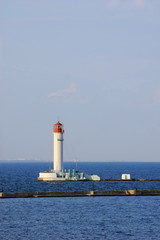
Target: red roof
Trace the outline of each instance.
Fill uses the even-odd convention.
[[[62,125],[59,121],[54,125]]]

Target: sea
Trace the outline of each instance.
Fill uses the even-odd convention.
[[[0,199],[0,240],[26,240],[30,239],[43,240],[93,240],[91,239],[102,240],[160,240],[160,196],[128,196],[90,197],[62,197],[30,198]],[[52,169],[52,162],[26,162],[0,161],[0,191],[6,192],[51,191],[57,191],[92,190],[110,190],[137,189],[160,189],[160,182],[156,181],[150,182],[84,182],[63,182],[59,183],[51,182],[38,182],[37,179],[39,172]],[[81,162],[75,163],[69,162],[65,162],[63,166],[67,169],[75,169],[90,174],[96,174],[103,178],[121,178],[122,173],[129,173],[133,179],[139,178],[160,179],[160,162]]]

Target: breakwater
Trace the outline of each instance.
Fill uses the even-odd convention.
[[[59,182],[66,181],[71,182],[69,181],[73,182],[73,181],[77,182],[92,181],[92,182],[97,181],[99,182],[104,181],[126,181],[124,182],[128,181],[132,182],[133,181],[160,181],[160,179],[114,179],[110,178],[112,179],[108,179],[92,180],[84,179],[70,180],[66,179],[68,180],[63,179],[59,180],[48,180],[50,179],[44,180],[47,182]],[[38,181],[44,181],[42,178],[37,178]]]
[[[160,181],[160,179],[101,179],[98,181]]]
[[[160,190],[140,190],[135,189],[131,190],[110,190],[105,191],[107,190],[85,191],[69,191],[51,192],[14,192],[8,193],[0,192],[0,198],[26,198],[45,197],[86,197],[93,196],[91,197],[102,196],[160,196]]]

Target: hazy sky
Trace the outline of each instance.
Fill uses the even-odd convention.
[[[80,161],[160,161],[160,0],[155,0],[14,0],[0,0],[0,160],[27,159],[52,160],[52,127],[59,119],[65,126],[64,156],[65,161],[70,161],[76,158]]]

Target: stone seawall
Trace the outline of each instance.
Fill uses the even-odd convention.
[[[98,181],[160,181],[160,179],[101,179]]]
[[[103,191],[99,190],[93,191],[70,191],[52,192],[18,192],[8,193],[0,192],[0,198],[26,198],[45,197],[76,197],[97,196],[160,196],[160,190],[140,190],[135,189],[131,190],[119,190]]]

